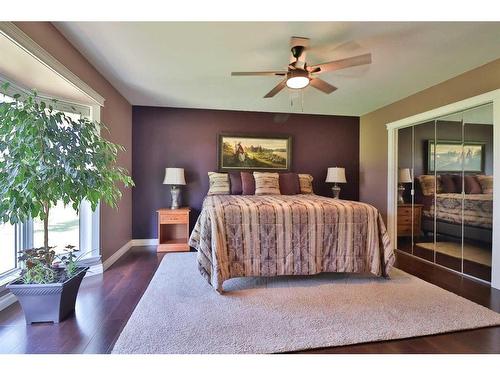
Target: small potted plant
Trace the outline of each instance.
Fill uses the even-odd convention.
[[[42,248],[23,250],[20,254],[22,273],[20,278],[7,286],[19,299],[25,312],[27,324],[37,321],[59,321],[67,316],[74,308],[79,285],[87,269],[78,265],[78,261],[83,255],[77,257],[73,246],[66,248],[64,253],[58,255],[49,245],[49,216],[51,208],[61,201],[66,205],[70,205],[77,213],[82,201],[89,202],[93,211],[101,201],[114,208],[121,197],[121,192],[117,183],[121,183],[126,187],[134,185],[126,170],[116,165],[118,151],[124,151],[123,147],[107,140],[100,134],[107,129],[103,124],[84,118],[75,119],[53,108],[53,102],[44,102],[34,91],[24,96],[14,95],[14,100],[0,103],[0,223],[15,224],[38,218],[44,222],[44,244]],[[7,95],[8,83],[1,86]]]
[[[45,247],[20,250],[18,259],[24,266],[21,273],[21,277],[7,286],[10,291],[17,297],[25,314],[25,319],[28,324],[36,322],[51,322],[58,323],[69,315],[75,308],[76,299],[79,287],[88,267],[79,267],[78,262],[85,254],[76,257],[74,246],[68,245],[63,253],[57,254],[52,247],[44,248]]]

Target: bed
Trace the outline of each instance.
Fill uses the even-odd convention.
[[[384,223],[377,209],[368,204],[358,202],[332,199],[312,194],[300,194],[296,195],[218,195],[208,196],[204,199],[202,210],[189,239],[189,245],[197,250],[198,267],[201,273],[217,292],[222,293],[224,281],[231,278],[249,276],[310,275],[325,272],[346,272],[363,273],[367,272],[380,276],[387,277],[395,259],[394,253]]]
[[[462,208],[463,210],[463,233],[465,239],[478,241],[487,243],[491,243],[492,238],[493,198],[493,194],[463,194],[463,208],[462,205],[462,193],[439,193],[434,200],[434,196],[425,196],[423,200],[424,207],[423,212],[422,226],[423,230],[430,233],[434,232],[434,215],[436,218],[436,233],[453,237],[461,238],[462,234]]]

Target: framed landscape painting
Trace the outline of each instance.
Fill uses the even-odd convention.
[[[250,135],[228,134],[219,134],[218,141],[218,166],[220,171],[241,170],[254,170],[285,171],[290,170],[291,162],[291,136],[270,136]]]
[[[464,169],[464,172],[469,172],[484,173],[484,166],[485,142],[465,142],[462,147],[462,142],[452,141],[438,141],[436,148],[434,140],[428,140],[428,172],[434,172],[434,154],[436,158],[435,166],[437,172],[460,172]]]

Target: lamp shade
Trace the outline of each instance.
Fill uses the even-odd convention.
[[[182,168],[166,168],[165,171],[165,175],[164,179],[163,184],[176,185],[186,185],[184,174],[184,169]]]
[[[400,168],[399,171],[398,178],[398,182],[401,183],[411,183],[412,181],[411,172],[409,168]]]
[[[329,167],[327,173],[326,181],[324,182],[331,183],[346,183],[345,170],[345,168],[335,167]]]

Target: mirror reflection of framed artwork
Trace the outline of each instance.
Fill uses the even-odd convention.
[[[428,172],[432,174],[435,170],[438,172],[463,172],[472,173],[484,173],[485,163],[485,142],[473,142],[447,141],[438,141],[436,148],[434,140],[428,140],[427,148],[428,152]],[[434,154],[436,157],[436,162],[434,162]],[[436,168],[434,170],[434,164]]]

